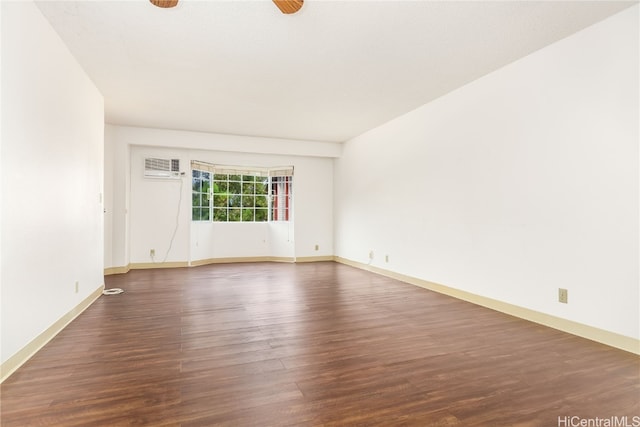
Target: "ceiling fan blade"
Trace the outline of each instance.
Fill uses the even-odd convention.
[[[170,8],[174,7],[178,4],[178,0],[150,0],[151,3],[156,6],[162,8]]]
[[[273,1],[283,14],[291,14],[295,13],[300,10],[303,5],[304,0],[273,0]]]

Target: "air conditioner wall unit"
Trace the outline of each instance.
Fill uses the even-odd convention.
[[[145,158],[144,172],[144,176],[148,178],[175,179],[179,179],[181,175],[180,170],[180,160],[178,159]]]

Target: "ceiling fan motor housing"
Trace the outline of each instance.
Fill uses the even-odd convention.
[[[158,7],[165,8],[171,8],[177,6],[178,2],[178,0],[150,0],[150,2],[154,5]]]

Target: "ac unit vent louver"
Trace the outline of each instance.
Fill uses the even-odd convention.
[[[158,178],[175,179],[180,177],[180,163],[179,159],[145,158],[145,163],[144,176],[150,178]]]

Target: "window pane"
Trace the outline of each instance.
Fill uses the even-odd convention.
[[[255,193],[258,194],[265,194],[266,196],[268,187],[267,183],[260,182],[255,184]]]
[[[267,209],[263,209],[257,208],[255,211],[255,221],[258,222],[262,222],[267,221],[268,217],[268,211]]]
[[[200,209],[198,208],[192,208],[192,220],[196,221],[200,220]]]
[[[245,207],[253,207],[255,203],[255,196],[242,195],[242,206]]]
[[[221,221],[226,222],[227,220],[227,209],[225,208],[223,209],[214,209],[214,213],[213,220],[216,221]]]
[[[241,196],[239,195],[231,195],[229,198],[229,206],[232,207],[239,207],[241,203]]]
[[[192,178],[199,178],[201,175],[201,171],[197,170],[193,170],[192,173]]]
[[[229,193],[234,194],[241,194],[242,190],[242,187],[240,182],[229,182],[229,186],[228,189]]]
[[[214,195],[214,207],[222,207],[227,208],[228,198],[227,196],[218,195]]]
[[[226,181],[228,179],[228,175],[224,174],[215,174],[214,176],[214,180],[219,180]]]
[[[210,185],[210,181],[206,180],[203,180],[201,186],[201,192],[204,193],[209,193]]]
[[[256,177],[251,175],[244,175],[242,178],[243,182],[254,182]]]
[[[201,188],[201,180],[198,178],[193,178],[192,181],[192,190],[196,192],[200,192]]]
[[[212,175],[208,172],[204,172],[203,170],[202,174],[202,178],[207,181],[210,180],[210,175]]]
[[[229,181],[241,181],[241,176],[239,175],[229,175]]]
[[[201,197],[201,206],[204,207],[209,207],[210,205],[210,195],[208,194],[202,194]]]
[[[254,216],[254,212],[253,208],[249,209],[242,209],[242,221],[249,222],[253,222]]]
[[[267,208],[268,206],[267,200],[267,196],[256,196],[255,199],[255,205],[256,207],[260,207]]]
[[[228,191],[228,184],[226,181],[220,182],[222,181],[215,181],[214,184],[214,193],[227,193]]]
[[[230,208],[229,210],[228,217],[228,221],[240,221],[241,219],[241,209],[237,208]]]
[[[255,193],[255,185],[251,183],[243,183],[242,188],[243,195],[244,194],[251,194],[251,195]]]
[[[199,207],[200,205],[200,194],[198,193],[192,193],[192,207]]]
[[[202,208],[201,211],[200,216],[201,214],[201,220],[207,220],[207,222],[210,218],[210,209],[208,208]]]

